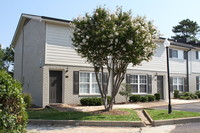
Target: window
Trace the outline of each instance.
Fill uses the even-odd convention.
[[[183,50],[169,49],[169,56],[170,58],[179,59],[184,59],[185,58],[184,51]]]
[[[180,90],[178,91],[183,92],[184,90],[184,78],[180,77],[173,77],[173,90]]]
[[[130,75],[130,83],[132,87],[132,93],[147,93],[147,76],[145,75]]]
[[[98,94],[100,93],[99,90],[98,84],[96,80],[96,77],[94,72],[80,72],[79,75],[79,93],[82,94]],[[99,77],[101,83],[101,74],[99,74]]]

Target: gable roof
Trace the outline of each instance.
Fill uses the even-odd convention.
[[[43,16],[33,15],[29,14],[25,14],[23,13],[20,18],[16,29],[12,40],[11,43],[12,46],[15,46],[17,40],[24,26],[27,22],[28,21],[32,19],[33,20],[41,21],[46,22],[56,23],[61,24],[65,24],[70,25],[71,23],[71,21],[62,19],[55,18]]]

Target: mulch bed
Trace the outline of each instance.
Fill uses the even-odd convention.
[[[104,114],[117,115],[128,115],[131,113],[127,111],[112,109],[114,110],[109,111],[101,110],[91,112],[91,113],[96,114]]]

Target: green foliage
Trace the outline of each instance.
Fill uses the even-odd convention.
[[[86,106],[97,106],[102,105],[102,98],[92,97],[88,97],[90,98],[83,98],[80,100],[81,104],[81,105]]]
[[[153,95],[146,95],[144,96],[148,97],[148,101],[150,102],[155,101],[155,96]]]
[[[147,102],[149,100],[148,97],[149,96],[141,96],[141,100],[139,101],[143,102]]]
[[[113,14],[108,10],[104,8],[98,7],[91,15],[87,13],[84,17],[80,17],[73,20],[74,31],[72,41],[76,51],[84,58],[90,63],[94,66],[94,71],[97,73],[102,72],[106,67],[108,74],[113,76],[114,82],[114,86],[111,100],[113,101],[114,97],[117,95],[120,85],[124,78],[128,64],[132,63],[133,66],[140,64],[143,61],[149,61],[154,53],[156,46],[156,41],[158,38],[158,32],[155,26],[149,21],[147,21],[145,17],[138,16],[133,18],[131,12],[123,12],[122,8],[118,8]],[[101,87],[97,76],[97,80],[102,98],[106,98],[107,94],[106,87]],[[111,70],[116,74],[113,75],[111,74]],[[108,77],[107,82],[108,83],[110,77]],[[110,67],[114,65],[116,67]],[[111,105],[107,107],[112,107]],[[109,103],[112,105],[112,102]]]
[[[190,100],[193,99],[198,99],[198,94],[197,96],[198,92],[195,93],[195,94],[188,92],[182,92],[184,93],[180,93],[179,96],[180,99]]]
[[[159,101],[161,96],[160,97],[160,93],[155,93],[154,96],[155,96],[155,100]]]
[[[200,97],[200,91],[196,91],[195,93],[198,97],[199,99]]]
[[[176,35],[171,37],[176,40],[180,39],[184,39],[188,38],[192,40],[192,41],[197,40],[196,34],[197,36],[198,32],[199,34],[200,28],[197,23],[197,22],[189,20],[190,19],[187,19],[180,21],[178,25],[174,26],[172,30],[175,34]]]
[[[23,94],[24,101],[26,105],[26,107],[27,109],[31,107],[32,103],[32,98],[31,94],[24,93],[26,94]]]
[[[14,51],[12,47],[10,46],[11,47],[6,47],[4,50],[1,46],[1,43],[0,46],[0,70],[6,70],[8,73],[9,69],[9,68],[12,64],[13,66],[14,60]],[[12,76],[13,73],[14,72],[10,72]]]
[[[174,98],[179,98],[179,90],[174,90]]]
[[[125,97],[126,101],[127,102],[128,102],[128,98],[132,95],[131,92],[131,85],[129,84],[123,83],[121,86],[122,90],[118,93],[121,95]]]
[[[141,96],[139,95],[134,95],[130,96],[129,100],[130,98],[130,102],[140,102],[141,98]]]
[[[0,71],[0,131],[7,133],[22,133],[25,131],[27,122],[27,115],[25,109],[25,105],[21,91],[22,91],[22,88],[20,83],[15,80],[8,74],[4,71]]]

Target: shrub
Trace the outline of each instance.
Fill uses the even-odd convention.
[[[174,98],[179,98],[179,91],[178,90],[174,90]]]
[[[199,99],[200,97],[200,91],[196,91],[195,93],[198,97]]]
[[[193,99],[189,96],[180,96],[180,99],[189,100]]]
[[[147,102],[148,100],[148,96],[141,96],[141,100],[139,101],[143,102]]]
[[[22,88],[20,83],[15,80],[8,74],[4,71],[0,71],[0,132],[17,133],[21,133],[25,132],[27,123],[27,115],[25,109],[25,105],[21,91],[22,91]]]
[[[159,101],[160,99],[160,93],[155,93],[154,95],[156,100]]]
[[[155,96],[153,95],[146,95],[147,98],[148,96],[148,101],[150,102],[155,100]]]
[[[194,99],[198,99],[198,97],[195,93],[194,95]]]
[[[102,98],[92,97],[88,97],[90,98],[83,98],[80,100],[81,104],[81,105],[86,106],[95,106],[102,105]]]
[[[139,95],[132,95],[130,98],[130,102],[139,102],[141,100],[141,96]]]
[[[32,98],[30,94],[24,93],[23,95],[24,101],[26,105],[26,107],[27,109],[31,107],[32,103]]]

